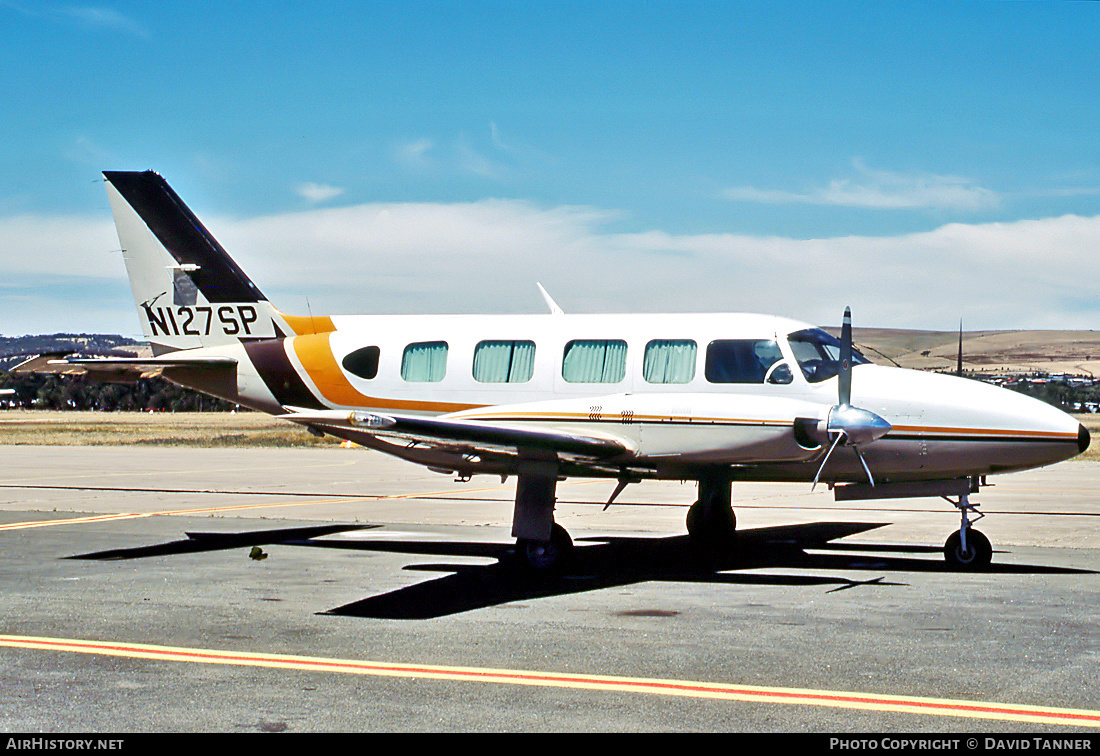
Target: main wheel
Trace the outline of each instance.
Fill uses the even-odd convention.
[[[992,555],[992,547],[987,537],[979,531],[969,528],[967,535],[967,550],[963,550],[962,546],[961,531],[954,532],[947,540],[944,547],[945,558],[948,564],[956,569],[969,570],[982,570],[990,566]]]
[[[708,546],[730,546],[736,538],[736,518],[732,508],[723,505],[706,507],[702,502],[697,501],[689,508],[686,519],[686,524],[689,536],[697,543]]]
[[[573,553],[573,543],[567,531],[556,522],[552,528],[550,541],[542,541],[530,539],[518,539],[517,544],[520,557],[529,568],[539,572],[544,572],[559,568],[567,562]]]

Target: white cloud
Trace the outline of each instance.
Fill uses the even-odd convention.
[[[114,9],[99,6],[71,5],[60,6],[43,4],[31,4],[9,0],[3,0],[0,5],[28,17],[35,18],[42,18],[67,24],[75,24],[87,29],[117,32],[144,39],[150,39],[150,33],[146,27],[134,19]]]
[[[1071,216],[990,224],[949,224],[928,232],[886,237],[858,236],[812,239],[725,234],[613,233],[606,229],[622,214],[590,207],[544,207],[514,199],[475,202],[369,204],[247,219],[204,218],[211,230],[269,297],[288,312],[304,312],[307,296],[313,313],[544,312],[535,282],[541,281],[566,311],[757,311],[787,315],[814,323],[836,324],[845,305],[852,305],[858,325],[953,329],[963,316],[968,328],[1096,328],[1100,322],[1100,303],[1092,273],[1095,250],[1100,248],[1100,217]],[[132,333],[136,317],[128,313],[112,328],[104,320],[129,309],[124,269],[109,218],[17,216],[0,219],[0,333],[68,328]]]
[[[121,263],[120,245],[111,218],[90,218],[81,216],[18,215],[0,219],[0,282],[14,275],[43,274],[88,277],[97,277]]]
[[[408,166],[419,168],[427,167],[430,163],[429,153],[434,146],[434,142],[426,138],[421,138],[399,146],[396,151],[396,157],[399,162]]]
[[[405,168],[419,173],[428,171],[456,175],[471,175],[497,182],[507,179],[514,172],[508,163],[519,155],[519,150],[506,146],[499,141],[499,133],[495,124],[490,124],[491,150],[475,147],[468,138],[462,135],[438,145],[432,139],[422,138],[399,145],[395,152],[395,161]],[[505,162],[497,158],[504,157]]]
[[[1000,206],[1001,198],[998,193],[975,184],[972,180],[961,177],[918,172],[902,173],[868,168],[856,159],[853,164],[858,177],[832,180],[827,186],[802,192],[768,189],[747,186],[727,188],[722,194],[728,200],[774,204],[804,204],[882,209],[928,209],[970,212],[990,209]]]
[[[297,185],[295,192],[311,203],[320,203],[334,198],[344,193],[345,189],[309,182]]]
[[[464,140],[460,140],[455,144],[458,166],[460,170],[485,178],[499,181],[507,176],[509,172],[505,166],[487,157],[473,148]]]
[[[501,136],[498,125],[494,122],[490,122],[490,130],[491,140],[494,146],[499,149],[509,153],[513,153],[518,152],[516,148],[509,145],[505,144]]]
[[[148,30],[140,23],[116,10],[110,8],[91,6],[68,6],[60,8],[57,12],[74,20],[85,27],[123,33],[146,39],[150,36]]]

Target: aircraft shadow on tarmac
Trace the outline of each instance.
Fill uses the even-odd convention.
[[[108,550],[72,556],[67,559],[105,560],[120,560],[222,550],[294,542],[303,542],[316,537],[354,530],[377,528],[382,526],[376,525],[342,525],[334,525],[238,532],[203,532],[185,533],[187,539],[147,546]]]
[[[453,541],[376,539],[367,540],[315,539],[340,532],[381,527],[376,525],[337,525],[231,533],[188,533],[188,539],[158,545],[98,552],[70,557],[74,559],[127,559],[275,544],[394,553],[457,559],[467,557],[495,559],[493,564],[441,563],[411,564],[403,569],[446,575],[331,609],[323,614],[385,619],[430,619],[503,604],[558,595],[566,595],[650,581],[708,583],[717,585],[822,586],[833,592],[866,585],[904,586],[883,576],[863,581],[834,575],[812,574],[830,571],[917,572],[950,572],[937,546],[834,543],[839,539],[882,527],[887,523],[818,522],[738,531],[736,547],[721,552],[702,550],[686,536],[625,537],[613,536],[578,539],[571,563],[559,573],[537,574],[520,566],[512,544]],[[994,565],[986,572],[1006,574],[1095,574],[1088,570],[1028,565]],[[792,569],[794,574],[755,573],[760,569]]]

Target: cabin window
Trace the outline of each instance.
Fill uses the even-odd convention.
[[[705,373],[707,381],[713,383],[763,383],[770,367],[784,358],[775,340],[716,340],[708,346],[706,357]]]
[[[404,380],[410,382],[437,382],[442,380],[446,373],[446,367],[448,346],[445,341],[410,343],[404,350],[401,367],[401,375]]]
[[[647,344],[644,355],[643,368],[643,377],[646,382],[659,384],[681,384],[688,383],[694,378],[697,358],[697,343],[691,340],[653,340]]]
[[[374,379],[377,375],[380,351],[379,346],[369,346],[352,351],[344,357],[341,364],[346,371],[361,378],[369,380]]]
[[[627,345],[625,341],[617,340],[573,340],[566,345],[563,358],[562,377],[567,383],[619,383],[625,378]]]
[[[473,361],[473,376],[476,381],[486,383],[522,383],[532,380],[534,369],[535,343],[530,341],[482,341],[476,345]]]

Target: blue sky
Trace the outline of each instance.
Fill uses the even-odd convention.
[[[0,137],[0,333],[101,329],[133,335],[137,328],[99,171],[153,168],[162,174],[283,309],[341,312],[539,311],[538,280],[570,311],[762,310],[832,324],[847,303],[864,325],[952,329],[962,316],[974,328],[1094,328],[1100,317],[1094,260],[1100,241],[1100,3],[597,2],[149,3],[0,2],[0,95],[6,104]]]

